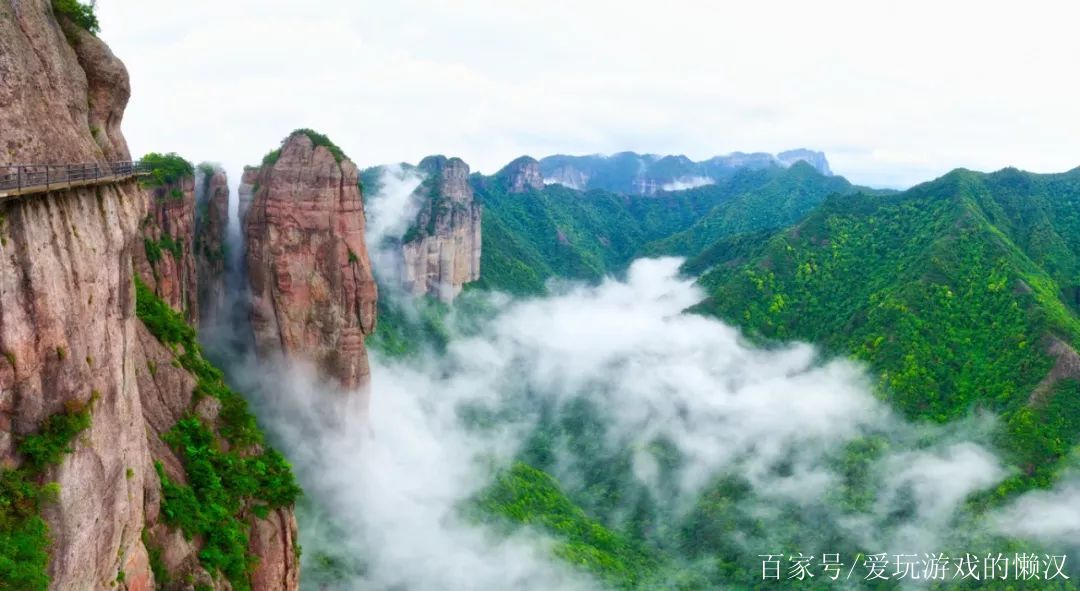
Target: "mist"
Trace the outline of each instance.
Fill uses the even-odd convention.
[[[698,188],[704,186],[715,184],[714,180],[708,177],[700,176],[694,176],[692,177],[681,177],[670,182],[662,185],[661,189],[664,191],[678,191]]]
[[[202,331],[205,343],[239,390],[247,393],[270,441],[289,457],[306,495],[298,507],[304,588],[326,590],[589,590],[606,588],[600,580],[556,557],[560,539],[536,527],[509,527],[494,516],[478,519],[470,504],[516,461],[525,460],[555,476],[569,498],[614,532],[629,527],[645,500],[651,525],[644,542],[673,556],[673,571],[710,571],[713,557],[688,555],[672,545],[673,525],[690,520],[704,496],[726,482],[746,489],[733,506],[733,522],[765,524],[760,532],[741,524],[725,534],[745,562],[753,564],[759,554],[859,550],[920,554],[980,548],[1002,536],[1019,536],[1058,549],[1076,539],[1078,485],[1026,495],[1005,509],[983,518],[965,508],[971,495],[990,490],[1010,473],[991,450],[996,417],[978,414],[947,426],[907,423],[876,397],[867,368],[846,359],[830,359],[806,343],[758,348],[724,322],[683,312],[705,296],[692,279],[679,275],[680,258],[644,259],[634,262],[623,279],[610,278],[597,285],[552,283],[549,296],[518,299],[495,293],[465,292],[470,305],[451,308],[444,320],[451,338],[444,348],[418,347],[425,353],[398,360],[371,350],[370,407],[361,393],[337,391],[300,362],[258,361],[251,352],[246,313],[241,236],[232,216],[227,270],[233,315]],[[398,244],[417,212],[418,172],[384,167],[376,190],[368,194],[368,249],[381,279],[380,296],[407,313],[421,303],[384,281],[397,266]],[[866,477],[858,496],[844,467],[855,457]],[[598,486],[617,486],[623,499],[609,507],[593,494]],[[564,428],[568,422],[587,424],[585,446]],[[843,548],[823,545],[819,537],[847,540]],[[795,539],[775,533],[795,528]],[[598,482],[597,469],[614,475]]]
[[[679,258],[635,261],[624,280],[609,279],[596,286],[561,284],[550,296],[517,300],[494,294],[471,294],[485,300],[487,312],[478,332],[454,335],[444,352],[396,361],[373,351],[370,408],[365,412],[356,393],[334,391],[303,365],[261,364],[248,353],[228,360],[230,379],[252,396],[253,406],[272,442],[289,456],[307,496],[300,519],[306,589],[600,589],[598,580],[554,557],[559,540],[539,529],[498,527],[496,519],[478,521],[463,509],[505,469],[525,454],[548,417],[577,411],[583,403],[595,414],[601,459],[631,456],[627,488],[642,491],[665,521],[685,519],[701,496],[721,479],[736,478],[752,491],[737,509],[769,524],[791,518],[785,510],[817,515],[841,536],[878,552],[950,552],[974,536],[996,536],[1001,524],[968,515],[963,506],[969,495],[989,489],[1009,474],[988,445],[996,420],[982,415],[947,427],[906,423],[873,395],[869,373],[855,362],[825,359],[814,347],[800,344],[762,350],[747,343],[736,329],[716,320],[682,313],[703,296],[692,280],[678,275]],[[852,445],[868,441],[888,442],[868,462],[874,501],[856,510],[841,510],[831,502],[844,479],[835,461]],[[555,457],[546,470],[555,475],[571,497],[583,490],[590,466],[570,440],[556,437],[550,447]],[[750,561],[764,553],[840,551],[829,547],[774,547],[780,540],[732,531]],[[1057,503],[1072,521],[1015,532],[1058,531],[1065,540],[1077,518],[1062,498],[1048,494],[1023,503]],[[656,451],[658,441],[674,449],[679,460],[673,470]],[[616,507],[603,521],[619,529],[630,507]],[[371,224],[392,235],[394,223]],[[412,184],[399,177],[398,197]],[[334,563],[334,578],[325,578],[326,562]]]

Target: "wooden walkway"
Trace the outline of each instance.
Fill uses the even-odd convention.
[[[0,166],[0,202],[23,196],[82,187],[114,183],[149,174],[151,168],[142,162],[133,161],[104,163],[45,165],[20,165]]]

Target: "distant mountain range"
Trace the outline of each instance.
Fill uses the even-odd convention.
[[[775,154],[737,152],[696,162],[683,155],[638,154],[633,152],[623,152],[608,156],[602,155],[573,156],[555,155],[540,159],[540,169],[546,184],[558,184],[578,190],[590,190],[597,189],[626,194],[653,195],[659,192],[683,190],[714,184],[730,177],[741,169],[787,168],[800,161],[808,163],[823,175],[830,176],[832,173],[824,153],[805,149],[796,149]]]

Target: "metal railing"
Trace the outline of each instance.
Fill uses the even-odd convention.
[[[98,180],[108,181],[118,177],[133,176],[150,173],[150,166],[140,161],[121,161],[123,162],[46,165],[16,165],[0,166],[0,191],[12,191],[22,192],[32,189],[40,189],[48,191],[54,186],[59,189],[75,183],[86,185]]]

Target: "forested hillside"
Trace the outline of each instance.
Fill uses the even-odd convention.
[[[515,293],[542,293],[545,281],[552,277],[592,280],[623,270],[634,258],[645,255],[694,255],[719,239],[738,232],[783,227],[798,220],[833,192],[851,192],[853,186],[841,177],[824,176],[803,161],[788,168],[773,166],[757,169],[744,168],[715,184],[688,190],[658,193],[654,196],[631,196],[596,190],[583,193],[557,184],[523,193],[509,193],[498,178],[474,176],[475,193],[484,206],[484,230],[480,281],[473,286]]]
[[[514,379],[495,410],[469,406],[458,409],[468,427],[483,433],[524,416],[534,421],[515,461],[461,509],[469,519],[502,534],[538,530],[553,539],[552,554],[612,589],[775,589],[761,577],[760,552],[837,552],[846,557],[864,556],[925,520],[941,521],[935,548],[983,554],[1054,549],[986,527],[986,521],[1024,491],[1051,487],[1073,463],[1080,426],[1080,322],[1076,297],[1080,289],[1080,169],[1060,175],[1039,175],[1008,170],[986,175],[960,170],[902,193],[866,190],[798,163],[787,169],[744,170],[724,183],[648,197],[576,191],[558,185],[513,193],[498,178],[473,175],[472,184],[485,209],[481,282],[450,307],[429,300],[411,307],[389,299],[380,303],[381,326],[370,345],[385,356],[446,355],[448,344],[498,321],[500,305],[490,306],[486,289],[529,295],[546,293],[545,280],[556,278],[598,282],[606,275],[619,275],[633,259],[652,254],[684,254],[683,272],[698,277],[709,298],[692,309],[740,327],[764,351],[786,351],[779,343],[804,340],[821,346],[818,363],[848,356],[867,363],[876,393],[908,420],[903,425],[870,429],[837,448],[814,451],[813,470],[829,475],[813,498],[797,500],[763,486],[761,480],[799,478],[802,450],[789,449],[778,462],[757,467],[753,447],[683,498],[678,485],[694,458],[665,435],[640,442],[618,428],[618,411],[604,395],[621,400],[626,387],[597,383],[558,403]],[[969,437],[1001,458],[1001,473],[988,464],[984,483],[954,497],[955,510],[928,518],[924,493],[888,473],[902,458],[915,460],[920,475],[945,455],[972,447]],[[892,589],[895,581],[851,581],[849,589]],[[799,581],[800,589],[832,589],[831,580]],[[641,480],[642,458],[654,464],[656,482]],[[987,435],[976,419],[986,411],[998,418]],[[1045,589],[1075,589],[1074,580],[1043,581]],[[1025,588],[1006,580],[979,588]],[[967,581],[950,581],[939,588],[972,588]],[[941,486],[957,486],[971,475],[958,475]],[[788,396],[808,395],[796,388]]]
[[[712,267],[700,280],[712,297],[696,309],[732,321],[764,339],[806,340],[823,345],[831,354],[846,354],[867,362],[879,374],[879,392],[910,417],[946,423],[982,408],[1002,415],[1000,443],[1021,472],[998,490],[999,494],[1050,483],[1060,461],[1080,437],[1080,373],[1075,349],[1080,342],[1080,321],[1077,316],[1078,255],[1080,249],[1080,169],[1058,175],[1039,175],[1008,169],[988,175],[961,170],[893,196],[854,195],[833,197],[801,223],[762,242],[747,237],[722,241],[686,268],[697,271]]]

